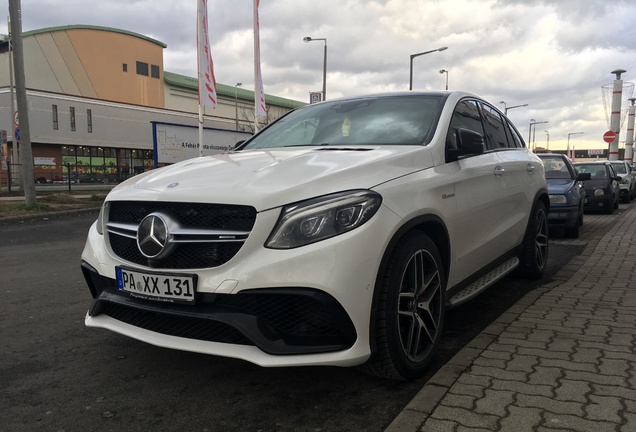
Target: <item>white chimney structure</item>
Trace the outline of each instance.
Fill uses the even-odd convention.
[[[636,110],[636,106],[635,104],[636,98],[629,98],[630,104],[628,112],[625,151],[624,160],[628,162],[631,165],[633,162],[633,156],[634,134],[634,123]]]
[[[609,149],[608,160],[618,160],[619,153],[618,150],[620,127],[621,108],[622,98],[623,82],[620,75],[626,72],[624,69],[618,69],[611,72],[611,73],[616,75],[613,87],[610,122],[610,130],[616,133],[616,137],[609,145]]]

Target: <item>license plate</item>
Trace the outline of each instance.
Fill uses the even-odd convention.
[[[164,274],[150,273],[129,270],[120,267],[116,267],[116,276],[118,289],[127,293],[132,297],[147,300],[159,301],[171,303],[194,303],[195,284],[193,276],[185,275]]]

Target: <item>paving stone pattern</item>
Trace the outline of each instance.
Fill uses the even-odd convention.
[[[580,239],[553,239],[555,243],[587,245],[582,254],[569,262],[551,282],[528,294],[464,348],[431,379],[385,431],[464,432],[496,431],[531,432],[579,431],[584,432],[636,432],[636,283],[636,204],[621,205],[620,214],[608,215],[586,215]]]

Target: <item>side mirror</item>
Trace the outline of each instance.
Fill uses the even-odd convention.
[[[618,176],[617,176],[612,179],[618,182],[621,182],[622,181],[622,177]]]
[[[457,130],[457,149],[448,149],[448,154],[450,161],[456,160],[463,156],[483,154],[484,150],[484,137],[478,133],[468,129],[461,128]]]
[[[580,181],[591,180],[591,173],[579,173],[577,177],[577,181]]]

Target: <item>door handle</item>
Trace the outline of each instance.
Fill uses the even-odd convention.
[[[536,168],[532,164],[528,164],[526,168],[529,173],[533,173],[534,172]]]
[[[504,174],[505,173],[505,169],[504,168],[500,166],[496,166],[494,172],[494,173],[496,176],[500,176]]]

